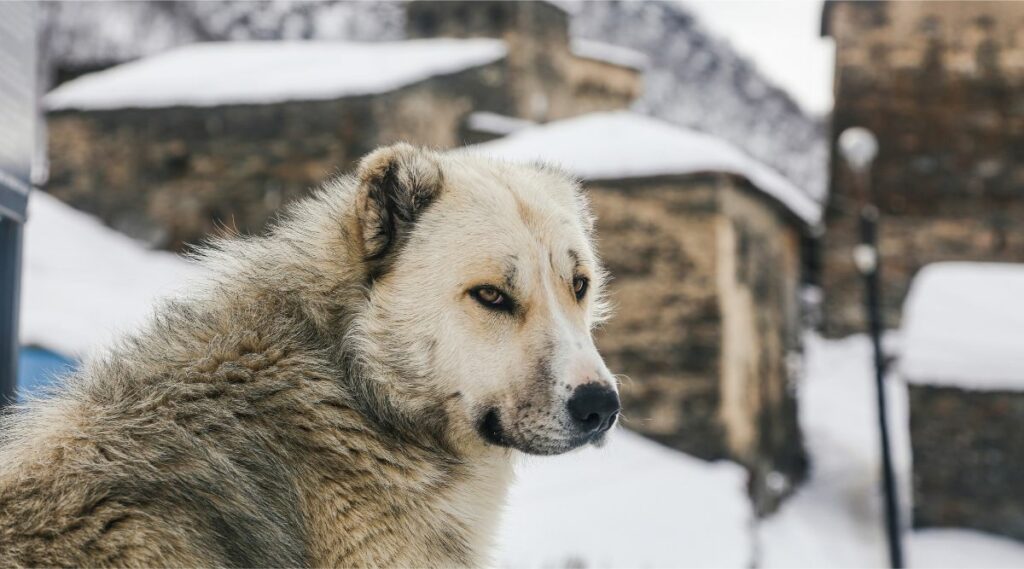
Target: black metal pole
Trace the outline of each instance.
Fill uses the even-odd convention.
[[[891,568],[898,569],[904,567],[903,553],[901,540],[897,490],[895,481],[887,417],[887,401],[885,389],[885,366],[882,339],[883,326],[881,310],[880,269],[877,241],[877,232],[879,213],[875,206],[868,204],[862,208],[860,215],[861,256],[865,257],[859,264],[864,280],[866,309],[869,331],[873,348],[878,415],[881,444],[883,489],[888,550]]]

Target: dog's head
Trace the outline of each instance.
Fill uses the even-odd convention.
[[[592,219],[576,182],[550,168],[506,164],[466,153],[444,155],[399,144],[376,151],[364,159],[359,170],[360,193],[357,204],[363,254],[370,282],[368,307],[360,325],[376,361],[394,371],[398,391],[421,405],[444,409],[448,426],[467,436],[534,454],[558,454],[591,442],[600,443],[618,418],[619,402],[616,383],[595,348],[590,332],[604,312],[601,298],[604,276],[591,240]]]

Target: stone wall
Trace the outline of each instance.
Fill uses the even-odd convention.
[[[942,260],[983,260],[1024,261],[1024,248],[1016,246],[1024,236],[1018,203],[1024,190],[1024,104],[1018,94],[1024,90],[1024,2],[832,2],[825,11],[824,31],[836,40],[835,103],[832,128],[833,138],[850,126],[865,126],[879,135],[880,151],[873,170],[874,198],[882,212],[885,263],[882,268],[886,292],[884,315],[887,327],[898,327],[900,307],[911,276],[926,262]],[[827,333],[838,335],[863,330],[859,283],[849,255],[856,240],[857,197],[850,174],[833,152],[832,182],[823,253]]]
[[[792,219],[741,180],[731,180],[719,193],[721,214],[716,219],[717,283],[722,316],[721,420],[725,423],[730,451],[751,469],[756,509],[762,513],[769,511],[805,477],[807,465],[797,413],[797,383],[802,371],[802,321],[798,299],[801,278],[800,233]]]
[[[299,197],[334,174],[350,170],[361,156],[378,146],[403,140],[440,148],[458,147],[460,130],[465,114],[478,107],[507,111],[510,104],[502,89],[505,70],[502,62],[447,76],[438,77],[382,95],[325,101],[297,101],[272,104],[76,112],[62,111],[48,115],[50,175],[46,190],[76,208],[93,213],[118,230],[157,246],[176,250],[226,228],[247,233],[260,231],[282,204]]]
[[[911,384],[909,388],[910,412],[910,430],[913,458],[913,525],[917,528],[940,527],[966,527],[1024,540],[1024,486],[1020,482],[1020,469],[1024,462],[1024,394],[1017,392],[990,392],[966,391],[956,388]]]
[[[796,286],[799,279],[799,234],[783,215],[733,177],[707,176],[588,183],[598,222],[599,249],[612,275],[610,292],[617,314],[598,334],[598,345],[612,370],[628,377],[622,383],[624,425],[664,444],[704,459],[737,459],[751,470],[751,493],[760,514],[771,510],[805,474],[806,462],[797,420],[794,383],[800,372],[793,364],[801,351]]]
[[[992,200],[964,198],[942,202],[951,210],[940,213],[904,215],[890,213],[881,215],[879,231],[879,247],[881,258],[883,313],[886,326],[893,329],[899,326],[901,308],[913,278],[919,270],[929,263],[948,261],[1024,262],[1024,225],[1014,220],[1024,219],[1024,200]],[[866,331],[862,281],[853,263],[852,251],[857,239],[857,219],[852,215],[832,217],[824,239],[826,300],[828,333],[835,335]]]
[[[566,117],[589,113],[629,108],[634,101],[641,96],[642,74],[639,70],[595,59],[578,56],[570,56],[563,62],[567,85],[566,90],[572,96],[558,100],[565,108],[556,107],[552,110],[560,116]]]
[[[667,445],[705,459],[730,457],[724,427],[720,420],[721,318],[716,279],[715,219],[717,206],[713,182],[696,180],[686,184],[661,181],[588,184],[597,221],[598,249],[612,276],[610,292],[615,309],[614,317],[597,333],[598,346],[610,369],[627,377],[622,383],[624,425]]]

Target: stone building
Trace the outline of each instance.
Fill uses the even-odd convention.
[[[912,276],[926,263],[956,260],[1024,262],[1024,176],[1024,36],[1024,2],[827,2],[823,15],[822,33],[836,40],[835,103],[832,120],[833,150],[839,133],[849,126],[865,126],[877,134],[881,148],[872,173],[876,200],[882,213],[880,233],[885,325],[896,328],[900,321],[900,309]],[[830,199],[822,254],[826,329],[832,335],[864,330],[859,283],[850,252],[857,239],[857,200],[849,171],[833,151]]]
[[[196,44],[76,79],[51,92],[45,99],[48,110],[50,177],[46,190],[72,206],[99,216],[114,228],[155,245],[176,249],[225,227],[246,232],[258,231],[283,203],[297,197],[379,145],[405,139],[439,147],[455,147],[462,118],[477,106],[503,106],[501,89],[505,46],[494,40],[427,40],[414,42],[363,44],[317,43],[216,43]]]
[[[645,63],[644,56],[625,48],[569,38],[569,15],[560,7],[551,2],[503,0],[421,0],[408,3],[406,33],[409,38],[451,37],[456,38],[501,38],[508,47],[508,84],[512,100],[510,115],[537,122],[544,122],[591,112],[627,108],[640,94],[642,69]]]
[[[468,117],[484,111],[499,118],[548,120],[592,110],[624,108],[640,90],[641,62],[632,52],[598,44],[575,44],[569,40],[565,12],[552,5],[537,2],[453,3],[414,2],[410,6],[410,35],[418,39],[395,42],[212,42],[193,44],[81,77],[61,85],[47,96],[51,175],[46,190],[78,209],[93,213],[117,229],[159,247],[179,249],[219,230],[259,231],[283,203],[300,196],[336,172],[349,170],[356,159],[377,146],[402,140],[444,149],[502,134],[470,132]],[[470,36],[445,27],[429,30],[423,19],[434,10],[442,23],[456,17],[483,30],[470,39],[436,38],[441,35]]]
[[[941,263],[925,267],[913,281],[904,312],[904,351],[899,370],[909,385],[910,430],[913,464],[913,527],[967,527],[1024,540],[1024,487],[1020,482],[1020,470],[1024,460],[1024,350],[1024,311],[1020,310],[1024,289],[1024,265],[1003,263]]]
[[[798,291],[801,275],[801,238],[818,219],[819,205],[775,172],[749,158],[722,140],[628,112],[594,114],[525,129],[504,139],[475,146],[481,152],[513,160],[541,159],[558,164],[584,180],[598,220],[599,251],[613,277],[610,286],[616,316],[598,333],[598,344],[612,371],[629,376],[621,383],[625,426],[670,446],[706,459],[734,458],[751,469],[751,491],[760,512],[769,511],[805,474],[806,462],[797,420],[795,388],[799,378],[802,346]]]

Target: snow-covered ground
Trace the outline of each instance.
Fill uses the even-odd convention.
[[[882,524],[883,517],[879,495],[879,446],[870,342],[862,335],[838,341],[827,341],[815,336],[807,336],[806,376],[800,392],[800,421],[812,462],[809,480],[774,516],[762,522],[758,533],[765,567],[881,567],[886,565],[886,552]],[[906,424],[906,393],[901,384],[893,382],[888,391],[893,429],[894,462],[898,473],[908,473],[909,457]],[[906,476],[900,476],[902,498],[907,498]]]
[[[628,431],[619,431],[603,449],[590,448],[557,457],[531,458],[519,467],[517,484],[513,487],[500,538],[499,566],[507,567],[568,567],[609,568],[632,567],[749,567],[753,553],[750,528],[753,516],[745,491],[746,473],[738,466],[729,462],[708,463],[665,448]]]
[[[727,462],[709,463],[672,451],[623,430],[603,449],[587,449],[559,457],[523,459],[505,516],[496,563],[505,567],[881,567],[886,563],[878,485],[878,446],[869,342],[862,335],[831,342],[811,335],[807,339],[807,375],[800,391],[800,418],[813,464],[810,478],[776,515],[755,525],[745,491],[745,475],[739,466]],[[24,261],[22,341],[72,356],[83,356],[107,343],[111,336],[147,317],[155,299],[179,289],[198,269],[172,254],[151,251],[39,191],[30,200]],[[966,530],[934,530],[908,533],[906,542],[910,567],[1024,567],[1024,544]],[[906,394],[902,384],[893,381],[889,384],[897,468],[903,492],[906,523],[909,471]],[[886,342],[896,351],[898,342]]]
[[[30,195],[24,242],[20,324],[21,345],[42,347],[67,357],[80,358],[110,343],[116,336],[147,319],[157,298],[179,291],[187,280],[198,273],[198,267],[171,253],[149,250],[142,244],[104,225],[98,219],[73,209],[41,190]]]

